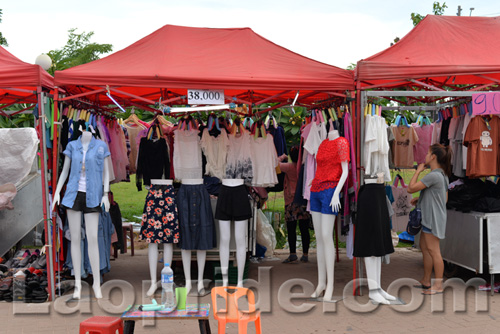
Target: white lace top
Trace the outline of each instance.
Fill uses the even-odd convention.
[[[200,179],[203,177],[202,172],[202,161],[201,148],[199,135],[199,130],[182,130],[178,129],[174,131],[174,153],[173,157],[175,178],[180,180],[185,179]]]
[[[208,129],[204,129],[203,134],[201,140],[201,146],[206,157],[207,161],[205,174],[216,177],[222,180],[225,175],[228,150],[229,142],[226,130],[221,128],[221,133],[216,137],[210,135]]]

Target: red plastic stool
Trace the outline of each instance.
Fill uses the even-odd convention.
[[[79,333],[82,334],[90,333],[111,334],[116,334],[117,330],[119,334],[123,334],[123,323],[121,319],[122,318],[103,316],[95,316],[80,322],[80,328]]]

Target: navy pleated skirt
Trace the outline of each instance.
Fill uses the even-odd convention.
[[[177,200],[179,219],[179,223],[181,234],[181,240],[180,244],[182,250],[209,250],[215,248],[217,243],[216,238],[216,234],[210,197],[204,185],[186,185],[182,184],[177,193]]]

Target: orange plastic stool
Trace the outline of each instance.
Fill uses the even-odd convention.
[[[123,323],[121,319],[117,317],[99,316],[95,316],[80,322],[80,327],[79,334],[84,334],[88,333],[90,334],[94,333],[105,334],[114,334],[118,331],[119,334],[123,334]]]

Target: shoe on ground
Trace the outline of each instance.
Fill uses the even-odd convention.
[[[293,255],[289,255],[289,257],[283,261],[281,262],[284,263],[288,264],[291,263],[298,263],[298,259],[297,255],[291,254]]]

